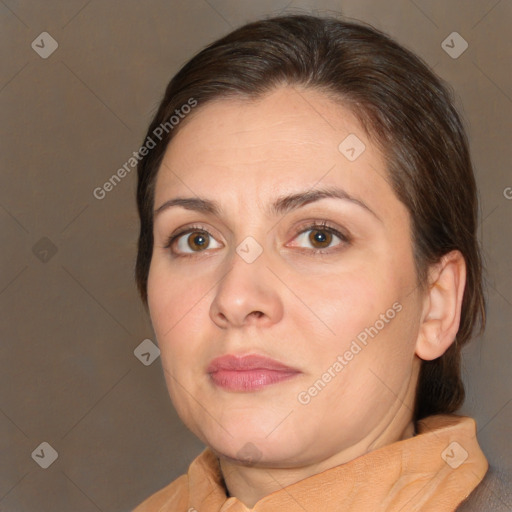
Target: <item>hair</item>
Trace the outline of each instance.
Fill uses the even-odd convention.
[[[352,111],[357,117],[366,133],[378,146],[385,160],[390,183],[397,197],[407,208],[411,217],[411,237],[419,287],[423,291],[428,290],[428,269],[451,250],[460,250],[466,262],[466,281],[461,310],[460,326],[454,342],[440,358],[422,362],[416,390],[414,422],[433,414],[453,413],[463,404],[465,396],[460,367],[461,348],[469,340],[478,321],[481,333],[485,326],[485,301],[482,288],[482,265],[477,233],[478,204],[476,187],[465,130],[454,105],[450,88],[439,79],[422,60],[381,32],[370,26],[334,18],[303,15],[291,15],[270,18],[246,24],[207,46],[184,65],[171,80],[147,132],[146,142],[158,133],[156,146],[139,159],[137,197],[140,226],[135,274],[138,289],[144,305],[148,309],[147,284],[153,246],[153,215],[155,182],[166,148],[183,123],[171,127],[169,120],[182,106],[196,101],[198,105],[190,117],[209,101],[228,98],[257,99],[281,86],[311,88],[322,92]]]

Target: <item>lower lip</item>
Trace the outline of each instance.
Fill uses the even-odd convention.
[[[289,371],[283,371],[264,369],[255,369],[251,370],[220,370],[210,374],[211,378],[216,385],[230,391],[236,391],[247,392],[262,389],[270,385],[285,381],[297,375],[297,372]]]

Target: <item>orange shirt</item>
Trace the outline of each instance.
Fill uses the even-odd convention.
[[[399,512],[452,512],[465,499],[484,477],[488,468],[488,462],[480,448],[476,436],[476,423],[472,418],[454,415],[434,415],[417,422],[417,435],[371,451],[353,460],[302,480],[270,494],[258,501],[253,508],[246,507],[238,498],[227,497],[217,457],[208,447],[192,462],[187,473],[151,496],[138,506],[133,512],[260,512],[277,511],[281,512],[328,511],[359,512]]]

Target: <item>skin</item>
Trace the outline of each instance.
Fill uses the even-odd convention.
[[[410,213],[395,195],[388,181],[382,156],[349,110],[316,90],[282,87],[256,100],[217,100],[198,107],[183,123],[167,149],[155,186],[155,209],[171,198],[197,196],[217,201],[223,209],[220,217],[175,206],[162,211],[154,218],[154,247],[148,282],[149,310],[159,345],[168,390],[176,410],[187,427],[217,453],[228,492],[251,507],[264,496],[304,478],[349,461],[372,450],[413,435],[414,396],[421,359],[433,359],[443,354],[457,333],[465,275],[464,260],[456,250],[431,269],[431,284],[425,293],[418,287],[412,249]],[[231,392],[215,386],[205,369],[213,358],[226,354],[262,354],[301,371],[293,378],[253,392]],[[402,308],[307,405],[296,398],[313,385],[364,330],[373,325],[397,302]],[[374,213],[349,200],[325,198],[281,215],[271,215],[266,208],[279,196],[330,186],[339,187],[368,206]],[[193,223],[210,232],[206,250],[193,245],[194,233],[185,234],[174,245],[175,254],[165,247],[168,237]],[[334,235],[315,247],[309,223],[324,221],[348,235],[348,242]],[[349,134],[355,134],[367,147],[355,161],[349,161],[337,148]],[[247,263],[235,250],[249,236],[257,241],[263,252],[253,263]],[[248,451],[255,458],[249,465],[243,460]]]

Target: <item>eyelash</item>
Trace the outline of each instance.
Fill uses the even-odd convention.
[[[323,221],[319,223],[317,222],[301,227],[294,237],[294,238],[310,230],[317,230],[327,232],[338,237],[343,243],[338,245],[351,244],[351,237],[335,228],[328,225],[327,221]],[[188,234],[195,233],[204,234],[213,237],[210,232],[200,225],[192,225],[177,233],[169,237],[163,249],[170,249],[173,243],[181,237]],[[172,251],[174,257],[185,257],[183,258],[200,256],[205,251],[201,251],[189,253],[176,253]],[[331,252],[333,248],[327,248],[325,249],[303,249],[303,251],[316,254],[322,254]]]

